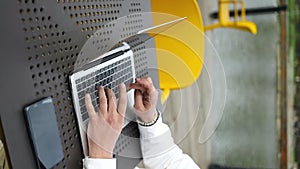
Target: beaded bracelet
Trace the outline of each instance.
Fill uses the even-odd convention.
[[[137,119],[138,120],[136,120],[138,124],[145,127],[149,127],[153,125],[158,121],[160,114],[157,112],[156,111],[154,119],[152,121],[148,122],[144,122]]]

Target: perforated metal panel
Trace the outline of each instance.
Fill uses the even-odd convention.
[[[0,29],[1,37],[1,74],[0,78],[1,82],[1,121],[4,134],[3,138],[8,151],[12,168],[36,168],[23,114],[23,108],[27,105],[45,97],[51,96],[54,100],[61,139],[64,150],[64,160],[54,168],[81,168],[82,153],[76,119],[71,98],[68,76],[73,70],[75,65],[85,64],[90,59],[82,58],[78,59],[81,50],[88,39],[95,35],[99,37],[93,44],[99,49],[107,47],[108,43],[112,41],[112,35],[116,25],[110,22],[124,16],[127,18],[119,38],[125,38],[132,35],[138,31],[152,25],[151,18],[143,18],[140,13],[151,11],[150,2],[143,0],[33,0],[2,0],[0,13],[3,24]],[[155,53],[146,51],[145,49],[154,47],[154,41],[150,40],[134,49],[135,64],[138,77],[150,75],[148,70],[149,64],[156,67],[156,60],[152,57],[146,57]],[[139,142],[133,141],[125,137],[120,137],[114,151],[118,157],[123,153],[130,152],[137,158],[123,164],[119,160],[118,165],[121,169],[132,168],[139,160],[141,156],[139,148]],[[138,137],[139,133],[135,123],[131,123],[121,132],[126,136]],[[159,83],[155,72],[152,76],[157,85]]]

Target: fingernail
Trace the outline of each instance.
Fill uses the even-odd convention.
[[[121,82],[120,87],[125,88],[126,87],[124,83],[122,83]]]
[[[86,93],[85,96],[87,99],[90,99],[90,94],[88,93]]]

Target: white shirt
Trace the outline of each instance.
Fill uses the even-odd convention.
[[[185,168],[192,169],[200,169],[195,163],[188,155],[184,154],[180,148],[174,143],[169,127],[163,123],[161,117],[160,117],[156,123],[152,126],[148,127],[144,127],[139,124],[139,129],[141,137],[140,139],[141,143],[141,148],[143,157],[143,161],[146,168],[153,169],[187,169]],[[85,169],[116,169],[116,159],[102,159],[84,158],[84,165]]]

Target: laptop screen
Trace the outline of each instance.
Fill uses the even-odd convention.
[[[133,49],[143,43],[153,38],[157,35],[165,31],[181,22],[187,18],[185,17],[173,20],[157,25],[143,29],[139,31],[132,35],[128,36],[124,35],[120,35],[117,33],[107,41],[105,43],[101,43],[100,38],[104,34],[100,30],[95,32],[93,36],[89,39],[83,47],[79,55],[77,60],[82,61],[82,62],[77,62],[74,67],[75,71],[80,68],[86,64],[102,58],[104,54],[122,45],[123,42],[125,42]],[[116,27],[121,29],[122,25],[122,24],[126,23],[125,18],[121,19],[123,18],[117,20],[110,24],[120,25],[121,26],[116,26]],[[113,31],[118,33],[118,30]]]

